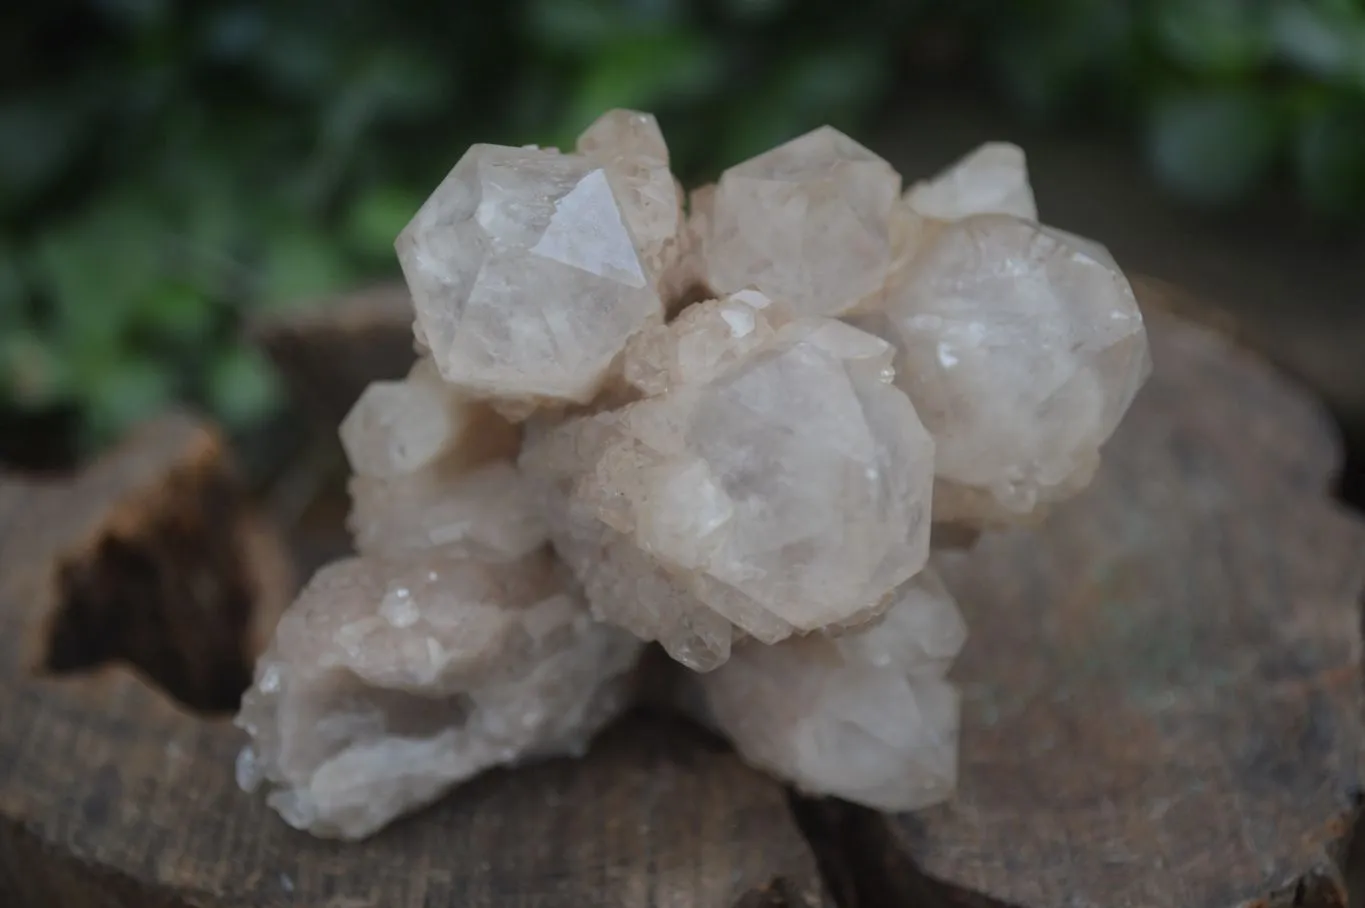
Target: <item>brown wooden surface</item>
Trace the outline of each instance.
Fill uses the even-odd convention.
[[[287,828],[261,801],[237,790],[231,767],[244,739],[226,720],[192,717],[130,672],[114,668],[79,676],[34,675],[54,648],[54,617],[83,611],[101,638],[140,640],[136,653],[184,648],[177,665],[243,666],[243,636],[226,633],[241,603],[219,591],[249,587],[268,613],[272,593],[239,581],[274,560],[225,521],[216,527],[196,518],[222,453],[196,425],[177,419],[151,426],[71,485],[0,480],[0,907],[177,906],[351,908],[673,906],[819,908],[830,904],[813,858],[792,817],[783,788],[743,765],[709,737],[678,721],[638,716],[605,734],[586,761],[561,760],[481,778],[435,808],[360,845],[324,842]],[[103,597],[69,596],[71,564],[102,580]],[[212,551],[226,547],[231,557],[164,559],[153,553]],[[183,595],[181,615],[167,621],[162,587]],[[146,553],[155,570],[128,570],[123,549]],[[113,644],[89,663],[128,657]],[[222,512],[245,509],[238,500]]]
[[[393,281],[294,311],[276,312],[257,318],[248,328],[248,335],[265,351],[282,374],[288,388],[306,414],[331,434],[369,381],[402,378],[415,360],[412,299],[403,283]]]
[[[948,580],[963,605],[973,635],[954,674],[964,686],[965,712],[960,791],[954,802],[895,822],[896,841],[930,876],[1015,905],[1119,908],[1235,905],[1300,885],[1329,892],[1361,769],[1359,594],[1365,581],[1365,528],[1324,497],[1338,458],[1333,431],[1321,411],[1273,372],[1214,333],[1191,330],[1149,312],[1157,371],[1112,443],[1097,482],[1085,496],[1058,510],[1042,531],[986,535],[970,556],[949,560]]]
[[[796,906],[832,904],[905,905],[994,899],[1017,905],[1224,907],[1284,891],[1283,904],[1330,905],[1340,894],[1331,855],[1346,831],[1361,763],[1358,595],[1365,570],[1365,529],[1329,503],[1324,490],[1338,455],[1325,419],[1306,396],[1214,333],[1153,313],[1156,375],[1109,451],[1095,487],[1036,531],[988,536],[950,572],[974,634],[956,674],[967,696],[961,795],[949,805],[906,818],[888,818],[831,803],[798,803],[799,830],[784,791],[681,722],[636,716],[609,730],[587,759],[490,774],[365,844],[326,843],[294,832],[232,782],[232,761],[243,740],[225,721],[192,717],[127,671],[59,677],[33,675],[69,602],[62,565],[112,565],[98,541],[120,533],[164,553],[167,525],[190,538],[212,536],[210,521],[175,522],[211,483],[169,480],[216,475],[188,432],[66,487],[0,480],[0,905],[412,908],[419,906]],[[271,576],[269,547],[240,542],[235,557],[152,558],[162,572],[196,567],[156,589],[231,589],[233,576]],[[96,575],[124,585],[129,574],[100,567]],[[823,858],[824,886],[803,830]],[[100,598],[101,609],[145,598]],[[218,551],[206,537],[183,551]],[[216,651],[201,638],[196,665]],[[208,619],[174,626],[222,628]],[[131,659],[123,645],[103,654]]]

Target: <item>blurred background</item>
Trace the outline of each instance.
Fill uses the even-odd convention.
[[[1126,267],[1173,280],[1244,319],[1274,356],[1326,395],[1356,441],[1365,439],[1365,62],[1365,0],[682,0],[290,0],[58,0],[4,5],[0,25],[0,463],[31,468],[65,467],[173,400],[210,411],[250,446],[282,418],[282,380],[241,329],[262,313],[293,312],[397,275],[392,239],[471,141],[565,145],[603,109],[623,105],[657,112],[681,177],[690,184],[713,177],[726,166],[824,122],[845,128],[913,179],[934,172],[985,139],[1011,139],[1027,149],[1044,220],[1106,241]]]

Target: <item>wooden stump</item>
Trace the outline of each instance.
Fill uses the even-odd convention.
[[[325,906],[329,908],[448,906],[772,906],[981,904],[1221,908],[1254,903],[1334,905],[1342,902],[1340,864],[1355,810],[1362,741],[1358,596],[1365,580],[1365,524],[1331,504],[1325,492],[1338,456],[1333,432],[1312,400],[1220,335],[1148,307],[1157,373],[1111,445],[1095,486],[1036,530],[986,535],[970,555],[944,555],[946,571],[968,614],[973,636],[956,671],[966,703],[960,795],[949,805],[888,818],[832,802],[796,802],[799,828],[786,792],[707,737],[674,720],[634,716],[605,733],[586,758],[485,775],[436,806],[359,845],[322,842],[293,831],[233,784],[232,763],[243,738],[223,720],[191,715],[136,675],[112,667],[90,676],[34,672],[50,661],[63,614],[74,621],[70,565],[86,565],[103,639],[145,641],[99,649],[165,686],[146,654],[187,647],[181,666],[228,665],[251,647],[221,619],[239,599],[200,590],[246,589],[266,613],[286,583],[232,578],[274,576],[250,520],[179,520],[210,484],[189,432],[134,444],[70,484],[0,483],[0,906]],[[108,538],[153,553],[151,573],[111,569]]]
[[[261,347],[279,369],[288,388],[304,412],[330,436],[369,381],[397,379],[405,375],[416,359],[413,337],[414,312],[410,296],[404,283],[382,284],[299,310],[260,316],[248,326],[248,336]]]

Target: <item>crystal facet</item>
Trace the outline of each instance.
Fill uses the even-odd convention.
[[[409,475],[444,461],[448,468],[453,461],[461,466],[515,453],[518,443],[516,430],[498,417],[487,406],[473,401],[443,382],[430,359],[420,359],[403,381],[375,381],[367,387],[340,426],[340,437],[352,470],[358,475],[383,480]]]
[[[625,376],[649,396],[620,409],[567,421],[530,441],[520,461],[529,476],[542,478],[549,492],[552,540],[587,589],[597,615],[662,643],[677,660],[702,671],[724,662],[731,641],[739,631],[766,642],[865,620],[886,606],[888,593],[922,567],[927,554],[933,447],[907,398],[890,384],[892,351],[884,341],[831,319],[798,318],[752,289],[690,308],[670,325],[644,332],[626,352]]]
[[[506,402],[508,411],[518,414],[537,403],[586,403],[599,390],[630,335],[662,317],[662,303],[603,166],[587,157],[544,150],[475,145],[465,154],[399,237],[395,246],[414,301],[421,333],[444,380],[469,394]]]
[[[736,646],[728,662],[713,672],[692,676],[700,694],[702,718],[730,737],[743,758],[811,793],[833,795],[884,810],[911,810],[942,801],[952,793],[956,780],[959,698],[943,675],[965,640],[965,625],[948,591],[930,568],[896,591],[895,601],[877,622],[835,638],[816,635],[766,646],[752,640]]]
[[[884,310],[856,321],[860,326],[889,340],[897,347],[896,382],[907,392],[936,443],[935,520],[973,525],[1009,523],[1033,516],[1049,503],[1068,497],[1089,483],[1101,450],[1151,369],[1142,319],[1131,287],[1103,248],[1006,215],[978,215],[935,225],[919,238],[920,247],[889,285]]]
[[[1036,221],[1038,214],[1036,204],[1028,179],[1025,155],[1019,147],[1006,143],[987,143],[973,151],[932,179],[914,184],[907,192],[905,198],[911,209],[923,217],[945,220],[955,220],[975,214],[1000,213]]]
[[[622,631],[594,622],[553,561],[543,554],[505,565],[433,556],[405,560],[349,559],[322,569],[283,617],[236,721],[253,739],[237,766],[242,787],[269,786],[269,802],[290,824],[321,836],[354,839],[370,834],[400,814],[429,803],[453,785],[489,767],[548,755],[583,752],[591,735],[626,705],[627,677],[641,645]]]
[[[267,787],[269,802],[292,824],[322,836],[361,838],[487,767],[585,749],[588,738],[629,702],[642,641],[658,641],[679,665],[679,705],[731,738],[742,758],[805,790],[892,810],[916,809],[950,797],[956,778],[959,697],[946,675],[967,633],[951,596],[927,561],[933,547],[968,546],[993,526],[1035,519],[1088,484],[1102,449],[1151,369],[1142,319],[1131,288],[1104,246],[1039,224],[1022,150],[990,143],[901,195],[901,178],[878,156],[832,128],[821,128],[727,170],[717,184],[692,191],[686,218],[664,140],[652,115],[614,109],[580,135],[575,151],[473,145],[395,243],[415,305],[418,363],[405,379],[371,384],[339,431],[352,468],[349,525],[359,555],[321,569],[282,620],[237,719],[251,738],[235,767],[243,788]]]
[[[885,161],[835,129],[823,127],[724,171],[711,200],[704,241],[705,272],[709,285],[719,293],[730,293],[751,287],[790,304],[800,314],[833,316],[850,312],[878,293],[891,263],[890,224],[901,186],[900,177]]]
[[[621,208],[626,224],[640,251],[641,258],[657,287],[677,264],[681,250],[679,240],[683,222],[683,189],[670,171],[668,149],[654,116],[644,113],[619,109],[609,111],[592,124],[578,139],[577,150],[603,167]]]

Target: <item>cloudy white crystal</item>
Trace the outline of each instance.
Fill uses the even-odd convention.
[[[341,424],[339,434],[350,466],[357,475],[383,480],[410,475],[443,461],[448,468],[452,461],[464,465],[514,453],[517,445],[516,431],[483,404],[476,402],[444,382],[430,360],[422,357],[402,381],[373,381],[363,392]]]
[[[472,146],[395,243],[416,306],[415,339],[422,358],[405,380],[371,385],[340,428],[353,475],[350,526],[360,555],[322,569],[283,618],[237,720],[252,738],[236,763],[243,788],[267,788],[269,801],[290,823],[323,836],[360,838],[489,766],[584,749],[588,737],[626,704],[627,678],[644,640],[656,640],[682,665],[687,707],[732,739],[742,757],[803,789],[889,810],[915,809],[948,798],[956,781],[958,696],[944,676],[965,640],[961,615],[927,561],[931,519],[935,546],[968,545],[985,527],[1028,520],[1081,489],[1150,367],[1140,311],[1114,259],[1102,245],[1039,224],[1022,150],[990,143],[901,195],[900,177],[874,153],[827,127],[738,165],[691,195],[687,220],[659,127],[650,115],[616,109],[589,126],[574,151]]]
[[[239,781],[248,791],[266,785],[269,802],[289,824],[324,837],[355,839],[371,834],[400,815],[431,802],[452,786],[492,766],[585,749],[587,739],[626,705],[627,679],[640,645],[626,633],[590,620],[586,607],[549,556],[542,554],[504,565],[440,556],[400,559],[354,558],[322,568],[281,620],[272,644],[257,665],[255,685],[246,693],[237,722],[252,738],[238,764]]]
[[[669,152],[655,118],[650,114],[617,108],[607,112],[587,128],[577,141],[577,151],[603,166],[631,234],[636,242],[643,262],[661,295],[669,294],[682,250],[679,237],[683,227],[683,191],[669,168]]]
[[[668,327],[645,332],[627,352],[625,372],[649,397],[616,410],[567,421],[534,438],[523,452],[522,468],[548,489],[552,541],[586,587],[596,615],[663,644],[675,658],[700,671],[722,664],[738,634],[769,641],[866,620],[887,606],[887,594],[923,566],[927,553],[933,447],[907,398],[889,383],[892,351],[884,341],[831,319],[797,318],[760,294],[749,291],[691,308]]]
[[[537,404],[587,403],[608,379],[613,362],[633,333],[662,317],[663,306],[642,253],[602,164],[587,157],[544,150],[475,145],[465,154],[400,235],[395,245],[414,302],[419,329],[444,380],[472,396],[497,400],[506,412],[522,416]]]
[[[1038,212],[1028,177],[1025,154],[1019,147],[1008,143],[990,142],[980,146],[931,179],[914,184],[906,193],[905,198],[910,208],[920,216],[944,220],[955,220],[975,214],[1000,213],[1036,221]]]
[[[766,646],[751,640],[735,647],[728,662],[711,672],[692,676],[690,683],[698,687],[701,717],[729,737],[743,758],[814,795],[834,795],[881,810],[913,810],[947,799],[955,788],[959,718],[959,695],[943,676],[965,641],[966,628],[952,598],[933,570],[927,568],[897,591],[895,601],[879,621],[838,637],[815,635]]]
[[[907,264],[890,281],[883,310],[856,322],[896,345],[896,382],[910,397],[936,443],[935,520],[978,526],[1014,522],[1038,515],[1046,505],[1073,495],[1087,484],[1098,463],[1101,446],[1111,435],[1151,369],[1143,323],[1131,286],[1101,246],[1007,215],[976,215],[930,227]]]
[[[878,294],[892,262],[891,221],[901,188],[900,176],[881,158],[839,131],[824,126],[729,169],[700,204],[709,211],[699,223],[704,227],[704,261],[707,283],[717,293],[729,293],[751,287],[791,304],[799,314],[833,316],[854,310]]]

